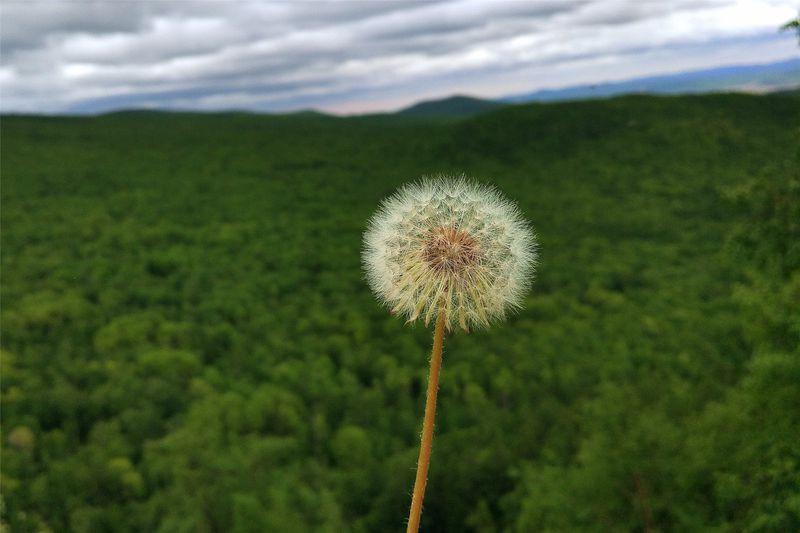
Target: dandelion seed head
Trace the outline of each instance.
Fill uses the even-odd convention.
[[[518,308],[532,281],[537,258],[537,251],[534,233],[515,205],[492,187],[475,183],[466,179],[441,176],[406,185],[383,202],[370,221],[364,236],[363,264],[369,284],[375,294],[396,314],[403,315],[410,323],[421,318],[427,325],[443,309],[447,328],[460,327],[465,330],[489,325],[504,318],[510,310]]]

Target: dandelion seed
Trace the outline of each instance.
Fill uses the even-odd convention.
[[[537,249],[533,232],[514,204],[504,198],[496,189],[460,178],[436,177],[405,186],[384,202],[370,221],[364,237],[363,263],[371,289],[390,309],[390,313],[404,316],[409,323],[421,319],[427,325],[436,320],[420,450],[407,532],[418,532],[431,452],[439,377],[445,331],[457,326],[466,331],[471,327],[485,327],[506,317],[508,311],[519,307],[531,283],[537,259]]]

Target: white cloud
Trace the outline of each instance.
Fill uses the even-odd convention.
[[[34,2],[5,0],[0,9],[0,105],[3,111],[51,111],[88,110],[124,106],[278,109],[314,106],[341,111],[357,111],[404,104],[425,97],[461,92],[497,96],[524,90],[728,64],[777,60],[798,55],[793,36],[753,39],[776,34],[777,27],[798,12],[796,1],[770,0],[601,0],[505,1],[447,0],[436,2],[200,2],[136,2],[112,1]]]

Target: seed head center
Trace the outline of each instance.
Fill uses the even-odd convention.
[[[426,240],[423,254],[425,260],[432,269],[445,273],[458,274],[478,262],[480,254],[477,243],[473,237],[466,232],[455,228],[448,228],[440,227],[432,230]]]

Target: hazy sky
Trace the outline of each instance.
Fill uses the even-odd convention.
[[[735,64],[764,63],[800,56],[794,34],[778,33],[776,28],[799,13],[800,0],[560,0],[492,1],[487,0],[286,2],[216,1],[33,1],[3,0],[0,9],[0,108],[4,111],[66,112],[102,110],[121,107],[282,110],[312,107],[343,113],[392,109],[423,99],[459,93],[495,97],[538,89]]]

